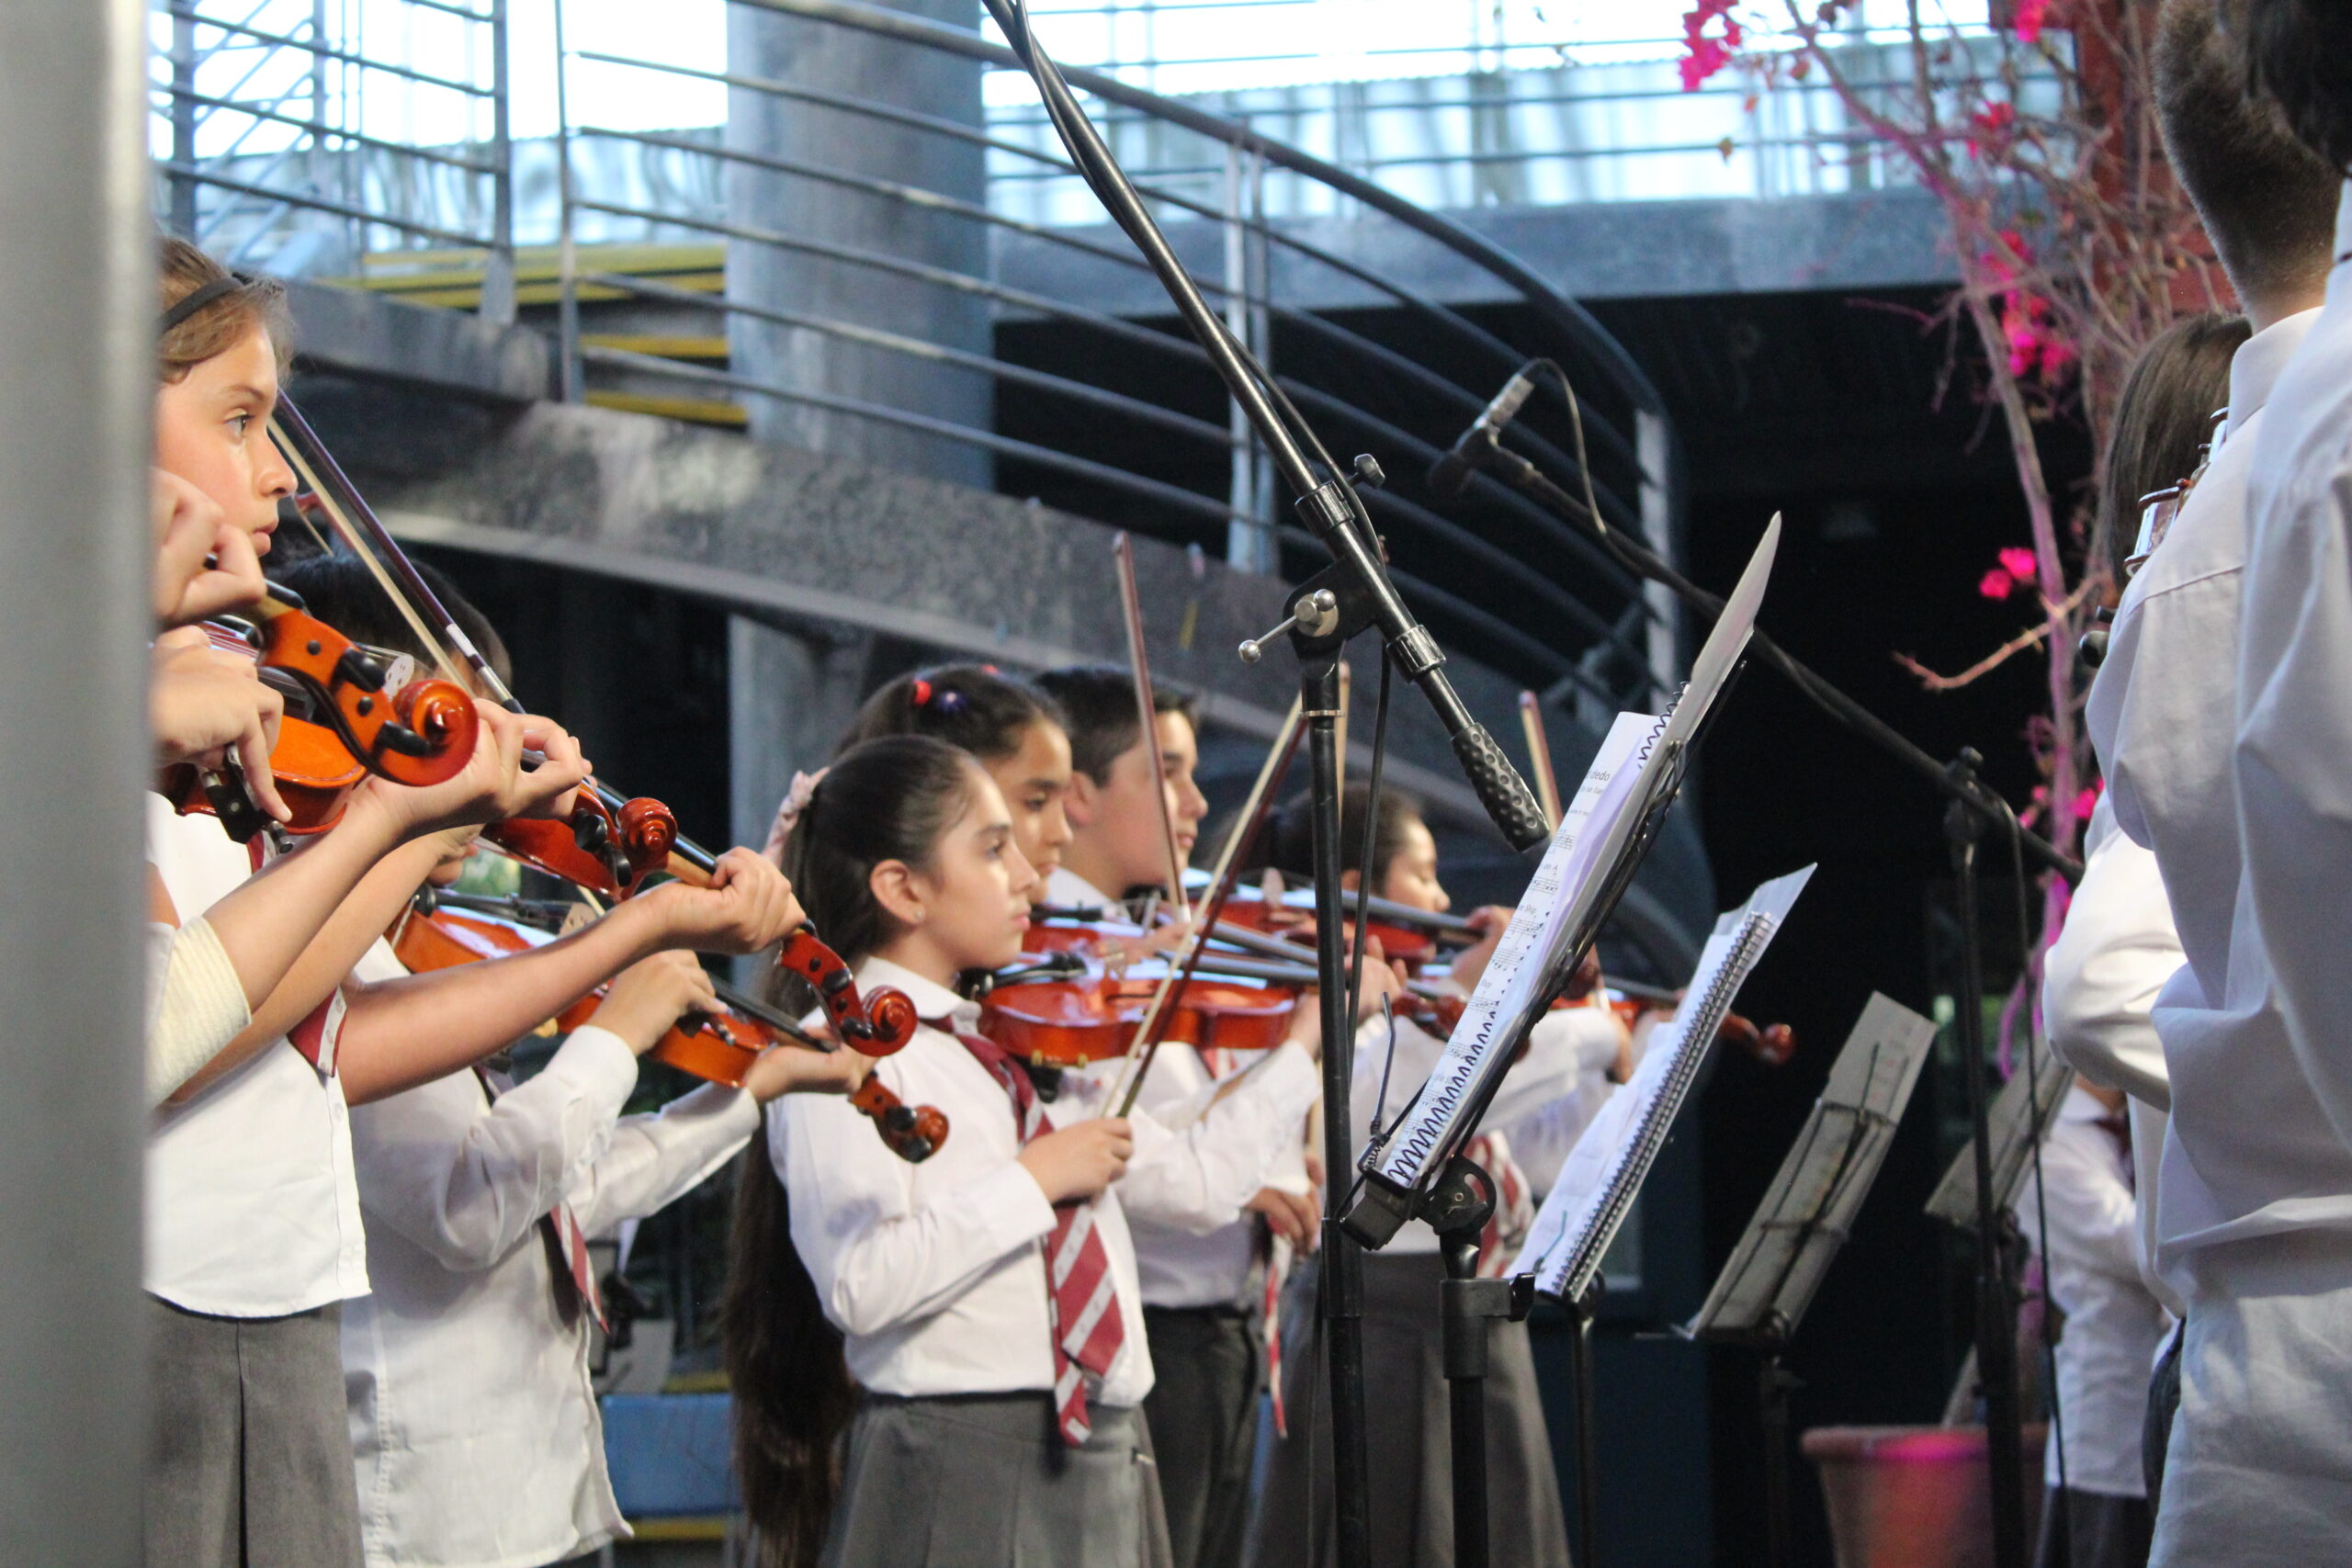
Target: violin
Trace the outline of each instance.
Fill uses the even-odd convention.
[[[572,905],[435,893],[419,897],[390,934],[395,955],[413,973],[523,953],[554,939],[542,925],[561,919]],[[823,1052],[840,1048],[802,1030],[796,1021],[727,987],[719,986],[724,1009],[681,1018],[646,1055],[707,1081],[741,1089],[760,1055],[786,1042]],[[912,1002],[896,989],[877,989],[870,1000],[861,998],[845,964],[805,927],[786,940],[786,964],[809,981],[839,1037],[864,1055],[879,1058],[904,1047],[917,1026]],[[927,1158],[945,1142],[950,1128],[945,1114],[931,1107],[909,1107],[873,1074],[848,1099],[873,1123],[888,1147],[912,1164]],[[601,987],[558,1015],[553,1025],[567,1032],[591,1021],[606,988]],[[518,919],[487,918],[492,911]]]
[[[299,834],[321,833],[339,820],[351,792],[369,773],[412,787],[435,784],[458,774],[472,758],[480,720],[470,697],[458,685],[437,679],[406,679],[407,660],[363,648],[310,614],[291,592],[275,588],[246,617],[221,617],[203,626],[215,648],[254,659],[262,679],[285,699],[285,711],[271,759],[274,781],[293,815],[287,830]],[[232,754],[218,771],[184,764],[167,772],[164,790],[181,812],[206,811],[219,816],[232,840],[248,842],[267,822],[250,796]]]
[[[979,1031],[1007,1052],[1037,1066],[1074,1067],[1129,1055],[1161,983],[1160,976],[1107,973],[1101,965],[1081,961],[1033,965],[994,984],[981,999]],[[1280,1045],[1305,983],[1288,978],[1269,982],[1219,975],[1194,976],[1167,1012],[1159,1038],[1207,1050],[1263,1051]]]

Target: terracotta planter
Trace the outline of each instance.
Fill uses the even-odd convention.
[[[1819,1470],[1838,1568],[1989,1568],[1992,1559],[1985,1434],[1982,1427],[1868,1427],[1816,1428],[1803,1434],[1802,1451]],[[2029,1542],[2040,1524],[2043,1428],[2036,1424],[2024,1432]]]

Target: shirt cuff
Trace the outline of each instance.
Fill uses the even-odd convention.
[[[965,1188],[969,1210],[980,1218],[999,1255],[1050,1235],[1057,1220],[1055,1210],[1028,1169],[1015,1161]]]
[[[762,1119],[760,1103],[749,1090],[709,1082],[671,1101],[659,1112],[664,1120],[688,1120],[710,1122],[715,1134],[722,1130],[730,1135],[748,1138],[759,1128]]]
[[[624,1041],[608,1030],[591,1023],[573,1030],[548,1062],[542,1074],[556,1074],[578,1084],[585,1090],[608,1095],[615,1116],[637,1084],[639,1060]]]

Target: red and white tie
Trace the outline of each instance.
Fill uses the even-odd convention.
[[[1046,1241],[1057,1429],[1068,1445],[1082,1447],[1091,1433],[1083,1373],[1106,1376],[1125,1341],[1125,1325],[1107,1252],[1095,1225],[1092,1202],[1057,1204],[1055,1226]],[[998,1044],[978,1034],[957,1034],[967,1050],[1004,1086],[1012,1101],[1021,1144],[1025,1145],[1051,1129],[1026,1073]]]
[[[600,1329],[610,1332],[587,1239],[568,1202],[560,1199],[554,1208],[539,1217],[542,1236],[550,1251],[558,1309],[568,1323],[583,1305]],[[509,1076],[478,1065],[475,1070],[492,1103],[514,1086]]]

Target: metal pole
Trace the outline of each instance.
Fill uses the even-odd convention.
[[[1332,1421],[1336,1561],[1340,1568],[1365,1568],[1371,1562],[1368,1461],[1365,1437],[1363,1260],[1360,1247],[1340,1224],[1353,1162],[1351,1090],[1353,1067],[1353,999],[1348,993],[1343,947],[1341,813],[1337,725],[1340,705],[1339,649],[1302,657],[1301,695],[1304,716],[1308,721],[1313,796],[1313,857],[1324,1050],[1322,1055],[1326,1179],[1322,1234],[1323,1300]]]
[[[487,25],[492,31],[493,145],[493,210],[492,243],[486,263],[478,314],[498,325],[513,325],[516,311],[514,239],[508,8],[506,0],[491,0]]]
[[[581,402],[584,395],[584,369],[582,362],[577,288],[577,262],[574,240],[574,207],[567,86],[569,55],[565,39],[564,0],[554,0],[551,6],[558,118],[556,135],[559,167],[560,225],[559,239],[559,354],[560,396],[564,402]]]
[[[1983,979],[1975,857],[1984,825],[1981,816],[1958,799],[1947,805],[1945,822],[1954,875],[1961,948],[1957,1004],[1958,1032],[1974,1142],[1977,1288],[1975,1340],[1980,1385],[1984,1396],[1995,1568],[2025,1568],[2027,1558],[2020,1396],[2017,1377],[2015,1303],[2007,1277],[1992,1174],[1988,1111],[1991,1093],[1983,1037]],[[1973,751],[1963,751],[1951,769],[1959,782],[1973,783],[1979,760]]]
[[[172,129],[172,162],[182,169],[193,169],[197,164],[196,133],[197,107],[191,96],[196,91],[196,21],[192,0],[173,0],[171,60],[173,96],[170,113]],[[174,174],[169,176],[169,227],[174,233],[193,240],[197,231],[197,181],[187,174]]]
[[[139,1286],[142,1078],[141,783],[152,766],[142,696],[153,555],[146,519],[156,302],[147,118],[147,8],[138,0],[0,6],[0,661],[11,673],[0,684],[0,851],[15,867],[56,866],[36,898],[13,899],[0,917],[0,1002],[8,1083],[0,1119],[0,1562],[128,1568],[141,1561],[139,1487],[144,1450],[145,1323]]]

